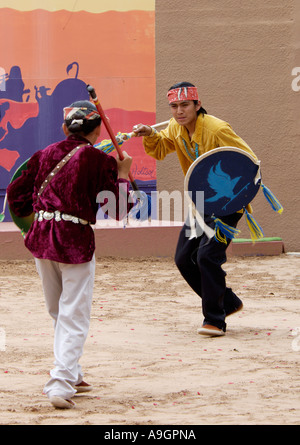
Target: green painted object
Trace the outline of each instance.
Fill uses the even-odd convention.
[[[8,206],[11,217],[13,221],[20,229],[22,233],[27,233],[34,219],[34,213],[30,214],[29,216],[21,217],[16,216],[9,206]],[[22,172],[27,169],[27,164],[29,160],[28,158],[15,172],[10,182],[11,183],[20,176],[21,176]]]

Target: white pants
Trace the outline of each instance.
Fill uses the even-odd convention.
[[[51,370],[50,374],[51,378],[44,388],[44,392],[48,397],[59,396],[69,400],[76,392],[74,386],[82,381],[83,376],[81,368],[78,362],[82,354],[85,341],[88,333],[90,322],[90,318],[95,272],[95,256],[91,261],[83,264],[67,264],[35,258],[37,270],[41,278],[47,307],[49,313],[54,321],[55,334],[54,339],[54,346],[55,368]]]

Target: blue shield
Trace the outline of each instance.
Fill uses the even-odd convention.
[[[189,192],[190,196],[198,211],[199,211],[199,204],[197,201],[197,191],[204,192],[204,210],[202,202],[202,213],[219,217],[234,213],[246,207],[255,197],[261,185],[260,166],[260,162],[249,154],[242,150],[234,147],[221,147],[212,150],[199,157],[190,167],[185,178],[185,191]]]

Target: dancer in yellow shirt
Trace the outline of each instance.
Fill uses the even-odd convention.
[[[159,132],[144,124],[137,124],[133,130],[137,136],[143,136],[143,143],[146,153],[158,160],[164,159],[169,153],[176,152],[184,174],[186,174],[191,164],[201,155],[214,148],[226,146],[237,147],[257,158],[245,141],[236,134],[228,123],[208,114],[202,106],[198,96],[197,88],[189,82],[182,82],[172,86],[169,90],[167,96],[173,117],[170,121],[167,128]],[[221,267],[226,261],[226,250],[231,240],[227,238],[227,244],[218,242],[215,238],[208,239],[205,233],[196,238],[190,239],[186,235],[189,227],[185,223],[179,237],[175,257],[176,264],[183,277],[191,287],[202,299],[202,310],[204,318],[202,327],[198,331],[199,335],[220,336],[225,334],[226,328],[225,318],[229,315],[242,309],[243,303],[226,284],[225,278],[226,274]],[[239,220],[242,216],[243,211],[222,217],[222,221],[232,227],[236,227]],[[204,215],[205,224],[214,228],[214,221],[210,215]]]

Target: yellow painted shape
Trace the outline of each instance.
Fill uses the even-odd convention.
[[[106,0],[43,0],[41,3],[41,0],[1,0],[0,4],[1,8],[10,8],[22,11],[29,11],[37,9],[43,9],[51,12],[61,10],[66,10],[74,12],[83,11],[94,13],[99,13],[112,10],[123,12],[133,10],[155,11],[155,0],[109,0],[109,2]]]

